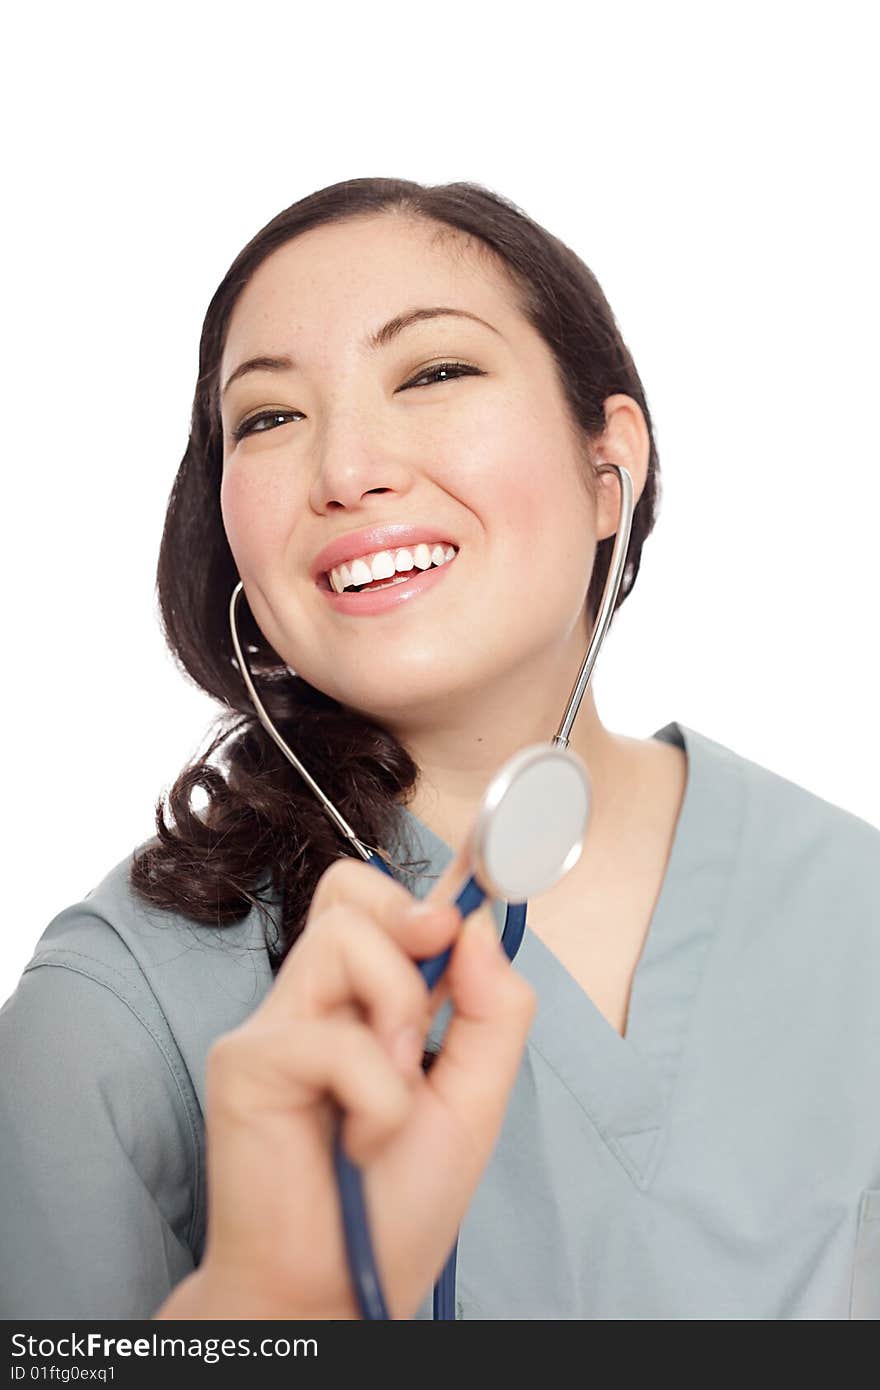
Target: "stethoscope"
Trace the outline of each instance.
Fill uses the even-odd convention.
[[[501,945],[512,962],[524,936],[528,899],[552,888],[580,859],[591,807],[591,785],[584,762],[568,748],[571,731],[614,610],[624,568],[633,518],[633,482],[627,468],[605,462],[596,471],[618,473],[621,495],[620,517],[606,583],[592,636],[558,731],[550,743],[530,745],[509,758],[491,780],[481,800],[468,845],[472,872],[454,903],[464,918],[481,905],[488,893],[507,902]],[[342,1212],[348,1266],[363,1319],[389,1319],[371,1240],[360,1169],[346,1156],[341,1142],[341,1113],[335,1129],[334,1165]],[[234,612],[244,584],[239,580],[230,599],[229,620],[238,666],[261,724],[314,793],[360,857],[391,877],[393,873],[377,851],[361,842],[347,822],[275,729],[254,687],[238,638]],[[457,1239],[432,1294],[434,1319],[454,1320]],[[429,990],[441,979],[452,953],[452,948],[417,964]]]

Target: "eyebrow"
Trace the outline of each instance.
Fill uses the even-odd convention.
[[[500,331],[487,321],[468,311],[444,306],[414,308],[395,316],[363,340],[362,346],[373,351],[387,345],[404,330],[417,322],[441,316],[455,316],[468,318],[487,327],[500,336]],[[294,360],[288,355],[260,355],[248,359],[237,366],[227,380],[221,394],[222,398],[234,382],[249,373],[259,371],[287,371],[295,368]]]

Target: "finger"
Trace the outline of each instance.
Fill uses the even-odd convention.
[[[339,904],[349,904],[369,913],[388,934],[413,957],[435,954],[449,944],[457,923],[457,916],[451,908],[445,912],[443,899],[432,900],[429,912],[420,910],[420,902],[401,884],[365,861],[344,857],[335,861],[322,875],[312,900],[305,928],[300,939],[317,929],[327,908]]]
[[[341,901],[326,909],[310,934],[298,944],[298,969],[291,972],[283,988],[273,990],[266,1002],[266,1015],[272,1019],[326,1015],[340,1007],[355,1004],[361,1007],[391,1057],[406,1075],[416,1073],[421,1055],[421,1044],[430,1028],[431,1014],[428,990],[414,962],[366,912]]]
[[[439,1057],[427,1075],[428,1083],[454,1114],[463,1130],[478,1138],[474,1161],[485,1162],[499,1132],[510,1091],[518,1072],[536,1007],[536,995],[531,986],[508,961],[494,930],[475,917],[468,920],[456,944],[447,974],[454,1008]]]
[[[354,1162],[363,1162],[385,1144],[411,1114],[413,1094],[368,1026],[339,1016],[289,1020],[283,1028],[249,1022],[216,1040],[209,1052],[206,1070],[206,1097],[210,1118],[210,1137],[218,1148],[218,1136],[224,1129],[237,1128],[251,1131],[263,1117],[282,1114],[289,1119],[291,1110],[309,1110],[324,1097],[332,1099],[346,1114],[342,1133],[345,1149]]]
[[[454,903],[472,875],[473,866],[470,838],[461,843],[423,900],[426,906]],[[491,930],[497,938],[499,937],[492,909],[492,899],[488,894],[478,908],[469,913],[467,919],[462,919],[460,913],[456,911],[459,921],[471,920],[480,922],[486,931]],[[451,994],[446,979],[446,971],[432,990],[432,1012],[436,1012]]]
[[[454,851],[451,858],[422,899],[424,903],[454,902],[470,876],[471,868],[471,854],[470,839],[466,838]]]

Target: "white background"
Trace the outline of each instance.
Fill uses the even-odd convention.
[[[44,926],[154,831],[153,804],[203,742],[217,707],[176,670],[161,641],[154,596],[155,564],[166,502],[186,441],[201,323],[209,298],[239,249],[274,214],[311,191],[344,178],[383,174],[430,182],[475,179],[511,199],[577,250],[602,282],[643,378],[657,431],[665,498],[635,590],[618,617],[594,679],[599,715],[612,730],[644,737],[674,718],[876,824],[880,824],[877,633],[880,472],[878,468],[877,57],[870,4],[569,4],[205,5],[30,7],[11,22],[2,97],[5,156],[3,396],[5,787],[4,910],[0,941],[0,1001],[11,991]]]

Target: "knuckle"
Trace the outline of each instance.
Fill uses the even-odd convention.
[[[360,884],[367,882],[365,874],[377,872],[360,859],[347,855],[341,855],[327,867],[319,880],[315,896],[321,893],[322,899],[338,895],[357,894]]]
[[[340,884],[346,884],[361,867],[360,863],[348,855],[340,855],[326,868],[319,881],[321,884],[330,885],[334,887]]]
[[[236,1029],[216,1039],[207,1051],[205,1069],[205,1086],[207,1107],[206,1124],[210,1134],[218,1125],[246,1119],[248,1111],[249,1085],[253,1065],[248,1062],[252,1042],[242,1029]]]
[[[373,1043],[373,1035],[366,1025],[359,1019],[348,1017],[339,1020],[334,1030],[333,1051],[344,1065],[359,1064],[363,1060],[370,1060]]]
[[[523,1018],[533,1016],[537,1006],[537,994],[532,985],[520,974],[515,969],[509,969],[508,974],[506,992],[510,1010]]]
[[[319,910],[313,912],[307,925],[307,931],[312,940],[319,936],[325,938],[332,935],[340,913],[340,903],[332,902]]]
[[[310,940],[314,941],[318,938],[333,945],[345,941],[350,934],[353,925],[361,924],[366,915],[359,907],[349,902],[333,901],[311,917],[306,928],[310,935]]]
[[[333,1047],[334,1063],[339,1070],[360,1078],[364,1083],[368,1075],[379,1084],[371,1092],[374,1106],[379,1112],[394,1115],[399,1112],[402,1087],[396,1070],[372,1029],[360,1020],[343,1020],[334,1028]]]
[[[338,1047],[346,1067],[356,1072],[365,1061],[369,1066],[384,1062],[385,1058],[374,1032],[361,1016],[350,1016],[339,1019],[334,1036],[334,1050]]]
[[[324,870],[319,879],[312,897],[310,909],[310,915],[320,913],[327,900],[332,897],[347,883],[349,866],[353,861],[345,857],[339,857],[331,862]]]
[[[321,915],[340,899],[346,900],[379,917],[379,910],[391,911],[409,903],[411,895],[403,885],[360,859],[345,855],[335,860],[326,868],[319,881],[312,899],[311,914]]]
[[[243,1037],[239,1030],[235,1029],[221,1035],[212,1042],[206,1054],[206,1073],[212,1077],[221,1080],[234,1072],[241,1065]]]
[[[429,1011],[430,990],[415,961],[407,957],[403,961],[404,969],[401,973],[401,984],[399,1002],[402,1012],[420,1021]]]

